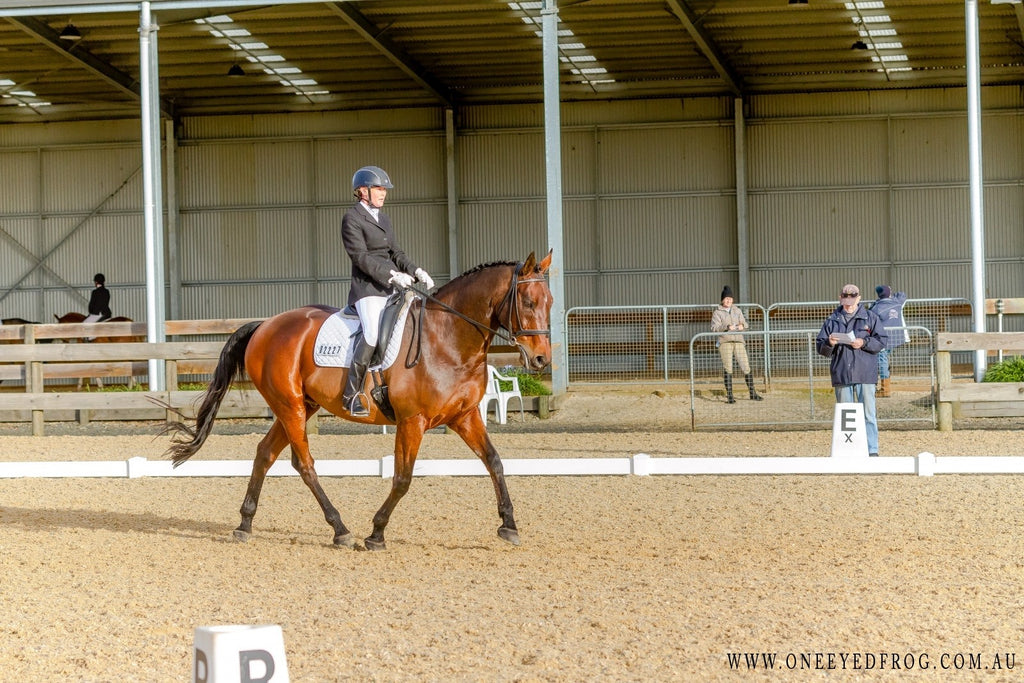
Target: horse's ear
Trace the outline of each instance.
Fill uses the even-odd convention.
[[[523,275],[528,275],[533,273],[536,267],[536,259],[535,254],[536,253],[532,252],[525,261],[522,266],[519,272]]]
[[[550,267],[552,259],[553,251],[553,247],[544,258],[538,265],[539,272],[543,273],[547,273]]]
[[[53,314],[55,318],[58,322],[60,321],[60,317],[56,314]]]

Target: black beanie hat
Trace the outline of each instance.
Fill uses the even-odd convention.
[[[875,289],[877,298],[889,298],[891,295],[891,288],[887,285],[878,285]]]
[[[726,285],[723,289],[720,297],[720,301],[727,297],[733,298],[733,293],[730,286]]]

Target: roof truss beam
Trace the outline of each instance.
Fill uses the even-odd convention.
[[[1018,27],[1021,34],[1021,39],[1024,40],[1024,4],[1018,2],[1013,4],[1013,7],[1017,21]]]
[[[30,17],[8,17],[7,20],[72,62],[78,64],[137,101],[142,101],[141,85],[137,80],[84,49],[71,50],[59,39],[59,33],[40,20]],[[166,116],[173,119],[174,115],[173,104],[161,98],[161,112]]]
[[[453,97],[449,89],[424,69],[402,49],[380,34],[384,33],[360,12],[354,8],[354,2],[327,2],[327,6],[345,21],[368,42],[423,88],[437,98],[447,107],[453,107]]]
[[[687,0],[667,0],[667,4],[674,15],[679,20],[695,42],[703,55],[707,58],[715,70],[735,96],[743,97],[742,79],[729,67],[728,62],[715,43],[699,26],[700,19],[690,6]]]

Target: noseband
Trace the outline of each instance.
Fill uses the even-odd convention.
[[[499,331],[494,331],[505,340],[511,342],[517,346],[521,346],[515,337],[524,336],[550,335],[550,329],[524,329],[520,317],[517,292],[519,285],[534,282],[545,282],[544,277],[531,277],[520,280],[520,276],[524,263],[519,261],[514,271],[512,283],[505,297],[501,306],[508,308],[508,319],[507,324],[502,325]]]

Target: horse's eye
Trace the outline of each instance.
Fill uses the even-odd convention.
[[[535,309],[535,303],[533,299],[529,297],[523,297],[522,302],[523,306],[530,309]]]

